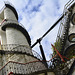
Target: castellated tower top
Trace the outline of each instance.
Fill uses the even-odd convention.
[[[14,36],[16,36],[16,38],[15,41],[12,42],[12,43],[8,42],[8,39],[6,39],[6,42],[4,42],[4,43],[2,42],[1,43],[3,43],[3,44],[23,44],[24,46],[25,44],[27,45],[28,42],[29,45],[31,45],[31,40],[30,37],[27,31],[26,31],[26,29],[23,27],[23,25],[18,23],[18,15],[16,9],[14,8],[12,4],[10,4],[9,2],[5,2],[5,5],[0,14],[1,32],[5,33],[6,36],[6,38],[8,37],[9,38],[10,38],[9,35],[11,35],[14,40]],[[27,43],[24,43],[24,39],[26,39],[25,42],[27,42]],[[12,30],[11,34],[10,31],[7,30]],[[12,40],[11,38],[9,41]],[[15,34],[15,32],[18,32]],[[22,35],[23,35],[23,38],[22,38]],[[17,30],[17,31],[15,31],[15,30]],[[22,33],[21,35],[20,33]],[[8,36],[6,34],[8,34]],[[10,29],[13,28],[13,29]],[[14,30],[14,29],[16,29]],[[4,32],[4,31],[6,31]],[[13,34],[14,33],[14,35]],[[18,34],[16,35],[16,34]],[[18,39],[18,38],[20,38]],[[15,31],[15,32],[14,32]],[[10,34],[9,34],[10,33]],[[19,34],[18,33],[19,33]],[[2,40],[1,41],[2,41]]]

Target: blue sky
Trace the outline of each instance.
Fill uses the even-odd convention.
[[[63,12],[64,8],[64,5],[70,0],[9,0],[7,1],[11,2],[15,7],[18,13],[19,17],[19,22],[22,23],[27,30],[31,38],[31,40],[32,44],[39,38],[50,28],[53,23],[54,25],[54,23],[60,16]],[[44,38],[43,39],[41,42],[43,46],[43,47],[46,57],[47,60],[50,58],[49,55],[52,54],[51,46],[52,45],[50,44],[55,42],[58,29],[59,26],[57,26]],[[39,53],[40,55],[39,45],[37,44],[33,49]],[[2,8],[4,4],[3,2],[6,1],[8,0],[2,0],[0,0],[0,9]]]

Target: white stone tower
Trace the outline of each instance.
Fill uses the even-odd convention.
[[[32,51],[31,47],[30,49],[31,41],[30,37],[29,35],[25,28],[20,24],[18,22],[18,15],[15,9],[11,4],[7,3],[5,3],[5,5],[0,14],[0,35],[1,39],[0,50],[0,69],[2,66],[2,70],[0,70],[0,75],[7,75],[12,72],[13,72],[13,74],[17,75],[22,74],[20,75],[30,74],[38,71],[47,69],[47,68],[44,63],[40,61],[41,58],[36,52]],[[43,74],[40,75],[43,75],[46,73],[44,71]],[[35,56],[33,55],[34,53],[35,55]],[[37,74],[40,72],[36,73]],[[7,66],[4,66],[5,65]]]
[[[38,39],[31,47],[31,40],[29,35],[25,28],[24,28],[21,23],[20,25],[18,22],[18,15],[15,9],[12,4],[11,4],[7,2],[5,2],[5,6],[3,8],[0,13],[0,75],[68,75],[66,74],[70,75],[74,75],[75,73],[75,59],[73,58],[69,60],[66,60],[66,62],[62,62],[60,58],[57,55],[56,59],[54,55],[49,63],[49,61],[46,61],[43,50],[42,46],[40,43],[41,39]],[[69,56],[69,58],[72,54],[72,56],[75,55],[75,52],[72,51],[75,51],[75,1],[73,0],[71,3],[70,1],[66,4],[65,8],[66,6],[65,12],[63,14],[51,28],[44,34],[42,38],[51,30],[57,25],[59,21],[61,21],[58,33],[56,43],[55,41],[56,47],[56,48],[60,53],[61,54],[67,56],[65,57]],[[33,46],[37,43],[39,43],[40,44],[40,48],[42,56],[42,57],[36,52],[32,50],[32,46]]]

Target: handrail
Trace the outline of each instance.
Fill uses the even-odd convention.
[[[75,4],[75,0],[70,0],[65,6],[66,9],[70,9],[68,8],[71,7],[74,2]]]
[[[60,25],[58,31],[56,40],[55,45],[58,50],[61,50],[59,51],[62,55],[63,53],[65,42],[66,38],[67,39],[69,27],[69,17],[70,13],[66,13],[65,15],[64,13],[64,19],[63,17],[60,23]]]

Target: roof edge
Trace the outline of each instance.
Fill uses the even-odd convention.
[[[16,10],[12,5],[5,3],[5,6],[12,10],[15,15],[17,20],[18,20],[18,14]]]

